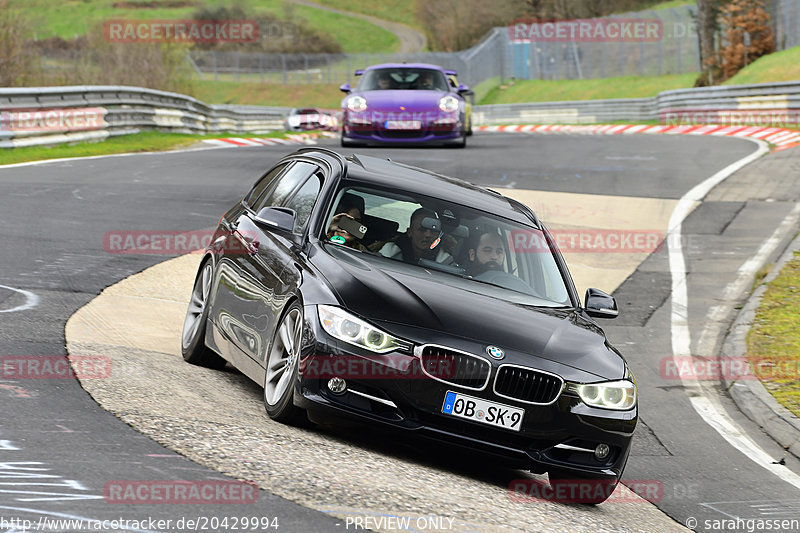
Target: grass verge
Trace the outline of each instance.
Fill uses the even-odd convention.
[[[800,329],[796,324],[800,314],[800,252],[795,251],[793,259],[787,262],[779,274],[769,285],[762,299],[747,337],[748,352],[747,357],[767,390],[782,404],[796,415],[800,417],[800,380],[798,376],[800,369]]]
[[[390,21],[404,24],[419,30],[423,30],[421,26],[416,20],[414,14],[414,3],[406,0],[382,0],[378,1],[370,0],[312,0],[319,4],[344,11],[348,11],[368,15]]]
[[[647,77],[629,76],[612,78],[573,80],[519,80],[495,87],[478,103],[483,104],[492,104],[603,99],[649,97],[655,96],[661,91],[692,87],[697,75],[696,73]]]
[[[160,19],[187,19],[192,17],[197,5],[235,5],[235,0],[202,0],[198,2],[186,2],[187,7],[147,7],[137,8],[129,7],[132,3],[115,0],[69,1],[43,0],[12,0],[12,6],[21,6],[29,13],[35,13],[32,18],[36,28],[36,38],[41,39],[57,36],[68,39],[85,34],[95,25],[111,19],[151,20]],[[341,45],[344,52],[394,52],[399,46],[399,39],[392,33],[361,19],[343,15],[320,9],[297,5],[290,7],[298,18],[304,19],[314,28],[329,34]],[[280,0],[238,0],[253,14],[271,12],[281,19],[287,18],[284,3]]]
[[[338,88],[339,84],[290,84],[286,85],[274,83],[270,84],[254,82],[195,81],[193,88],[194,96],[204,102],[218,104],[258,105],[271,106],[300,107],[320,107],[330,109],[339,109],[344,95]]]
[[[795,81],[800,79],[800,47],[796,47],[774,53],[760,58],[743,69],[730,79],[722,85],[733,85],[788,81]]]
[[[112,137],[100,142],[85,142],[48,146],[37,146],[16,148],[0,149],[0,165],[41,160],[102,155],[135,152],[164,151],[190,146],[203,139],[219,138],[229,136],[243,136],[239,134],[218,133],[211,135],[199,135],[157,132],[152,131],[135,134]],[[269,134],[262,134],[257,137],[285,137],[285,132],[274,132]]]

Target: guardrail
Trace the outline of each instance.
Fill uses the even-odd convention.
[[[133,87],[111,86],[70,86],[65,87],[0,89],[0,148],[94,140],[147,130],[199,133],[225,132],[259,134],[282,129],[289,108],[250,106],[214,106],[185,95]],[[578,124],[657,121],[669,125],[723,124],[733,126],[796,127],[800,125],[800,81],[673,90],[664,92],[653,98],[618,99],[473,106],[473,124],[477,126],[509,124]]]
[[[144,130],[156,130],[187,133],[205,133],[224,132],[261,134],[283,129],[283,122],[289,108],[250,106],[216,106],[206,104],[194,98],[176,93],[127,86],[67,86],[40,88],[0,88],[0,148],[52,144],[89,140],[100,140],[112,136],[134,133]]]
[[[640,122],[658,119],[655,98],[643,98],[639,99],[622,99],[554,102],[515,104],[482,105],[473,107],[473,125],[494,125],[518,123],[529,124],[588,124],[619,121],[631,121]]]
[[[518,123],[555,124],[584,124],[623,121],[639,122],[657,120],[663,124],[674,125],[722,124],[734,126],[798,127],[800,123],[800,82],[777,82],[761,84],[683,89],[666,91],[653,98],[574,101],[474,106],[473,111],[473,124],[478,125],[494,125]]]

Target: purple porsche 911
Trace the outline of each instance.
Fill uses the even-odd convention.
[[[464,97],[470,93],[469,88],[464,85],[453,86],[450,80],[456,73],[431,64],[375,64],[355,74],[361,78],[355,89],[346,83],[339,88],[348,95],[342,101],[343,113],[341,146],[394,143],[399,144],[435,143],[464,148],[469,129],[469,107]]]

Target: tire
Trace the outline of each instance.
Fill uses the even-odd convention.
[[[467,135],[465,131],[462,131],[460,137],[451,141],[447,142],[446,146],[453,148],[466,148]]]
[[[578,496],[564,501],[559,501],[559,503],[575,503],[596,505],[604,502],[613,494],[619,483],[619,478],[610,479],[604,478],[590,478],[557,470],[552,470],[547,473],[550,484],[555,494],[574,495]],[[559,492],[559,486],[564,487]]]
[[[340,143],[342,147],[350,147],[357,146],[357,144],[345,138],[344,133],[340,136]]]
[[[466,131],[466,136],[472,136],[473,134],[472,121],[470,116],[468,127]]]
[[[274,420],[284,423],[296,425],[306,422],[305,412],[293,404],[294,388],[298,373],[298,364],[302,342],[303,320],[303,310],[301,305],[296,301],[290,304],[283,314],[269,347],[266,362],[263,400],[267,414]]]
[[[213,267],[210,260],[206,260],[201,266],[196,277],[182,332],[181,349],[184,360],[188,363],[213,369],[223,369],[227,361],[206,346],[205,340],[208,312],[208,299],[213,277]]]

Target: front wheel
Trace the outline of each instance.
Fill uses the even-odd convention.
[[[208,303],[213,277],[213,267],[210,261],[206,261],[201,266],[195,281],[182,332],[182,339],[181,346],[183,359],[192,364],[214,369],[221,369],[227,364],[224,358],[215,353],[205,345],[205,339],[207,320],[209,311]]]
[[[293,403],[294,386],[297,379],[299,361],[302,344],[303,320],[303,313],[301,305],[297,302],[293,302],[284,313],[282,318],[275,332],[267,354],[264,387],[264,403],[267,414],[274,420],[285,423],[301,423],[305,417],[305,413]]]
[[[549,481],[554,493],[561,503],[600,504],[607,500],[615,491],[619,483],[619,478],[608,479],[592,478],[587,478],[557,470],[550,470],[548,474]]]

